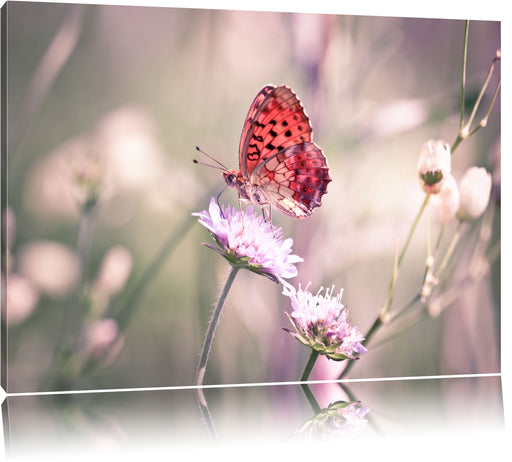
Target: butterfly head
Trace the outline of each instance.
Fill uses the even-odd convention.
[[[251,191],[255,188],[243,178],[243,175],[241,171],[231,170],[227,169],[222,172],[223,178],[228,186],[234,188],[238,191],[239,197],[242,200],[252,201],[253,202],[260,205],[260,202],[254,195]]]
[[[238,177],[239,173],[234,170],[223,170],[222,173],[224,179],[227,185],[231,187],[237,187],[238,182],[239,184]]]
[[[244,183],[242,172],[238,172],[235,170],[227,170],[227,169],[222,172],[222,176],[227,185],[231,187],[232,188],[236,188],[240,191],[240,188]]]

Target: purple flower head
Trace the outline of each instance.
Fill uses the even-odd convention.
[[[245,212],[229,206],[220,208],[213,197],[210,202],[209,210],[191,214],[200,218],[198,222],[208,229],[216,245],[205,244],[227,259],[231,265],[248,269],[259,274],[265,275],[277,283],[283,279],[295,277],[298,273],[295,264],[304,260],[298,256],[291,254],[293,241],[290,237],[282,241],[282,229],[273,227],[271,223],[265,221],[264,217],[255,213],[252,206],[248,206]]]
[[[322,294],[324,288],[320,288],[315,296],[308,290],[309,284],[303,291],[300,286],[297,292],[291,285],[286,284],[283,289],[283,294],[290,298],[293,310],[291,314],[286,313],[295,331],[284,329],[303,344],[334,360],[355,359],[361,354],[368,350],[360,343],[364,340],[357,327],[351,325],[348,316],[348,310],[341,302],[343,288],[339,291],[338,295],[333,296],[334,287]]]
[[[322,410],[312,418],[306,421],[297,432],[303,438],[326,439],[355,438],[368,423],[366,416],[370,409],[358,402],[351,402],[337,401],[327,408]]]

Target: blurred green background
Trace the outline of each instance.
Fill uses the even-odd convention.
[[[245,115],[254,96],[264,84],[287,84],[299,95],[311,119],[316,143],[325,150],[333,180],[320,208],[309,218],[299,222],[274,212],[272,221],[294,240],[293,251],[305,259],[293,284],[344,288],[343,302],[349,307],[352,321],[364,334],[377,315],[387,293],[396,241],[402,245],[424,196],[418,184],[416,166],[421,145],[430,138],[443,138],[452,143],[457,135],[464,21],[189,9],[8,2],[8,197],[3,222],[9,246],[8,287],[7,385],[9,393],[65,388],[116,388],[191,384],[211,309],[227,274],[227,262],[201,244],[210,240],[206,230],[189,215],[204,208],[224,188],[220,172],[192,164],[196,144],[231,168],[238,167],[238,142]],[[398,337],[370,350],[353,368],[349,377],[372,377],[499,372],[500,275],[498,258],[480,283],[469,286],[441,316],[425,320]],[[244,271],[237,276],[215,336],[205,383],[236,383],[298,380],[310,352],[281,329],[289,326],[284,312],[291,309],[278,284]],[[467,74],[467,106],[470,110],[500,43],[500,22],[471,21],[469,32]],[[461,145],[453,158],[453,174],[458,181],[470,165],[483,166],[497,175],[500,163],[500,97],[486,127]],[[401,306],[418,291],[425,263],[425,223],[423,219],[402,266],[393,308]],[[113,340],[116,344],[106,363],[74,378],[75,362],[95,354]],[[320,359],[313,373],[313,379],[337,378],[343,364]],[[101,181],[97,202],[85,219],[79,205],[85,191]],[[62,341],[69,341],[78,356],[55,362]],[[497,206],[491,242],[499,240],[499,210]],[[236,193],[227,190],[220,201],[236,205]],[[157,257],[164,263],[138,285]],[[65,381],[54,380],[62,366],[70,373]],[[384,328],[375,339],[375,345],[393,331]],[[481,117],[490,103],[489,91],[483,99]],[[466,267],[454,267],[455,278],[463,277]],[[450,223],[445,236],[450,237],[455,225]]]

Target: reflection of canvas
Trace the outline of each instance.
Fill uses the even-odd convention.
[[[317,354],[306,377],[320,379],[482,373],[499,373],[500,285],[500,60],[500,22],[470,21],[467,45],[464,124],[470,122],[467,139],[459,136],[465,21],[451,20],[35,3],[11,3],[8,12],[8,135],[6,149],[8,195],[2,204],[7,302],[1,313],[7,330],[2,351],[8,368],[3,385],[10,392],[192,385],[210,314],[233,262],[202,246],[217,244],[191,214],[206,211],[225,185],[218,171],[193,164],[195,145],[238,172],[238,145],[244,119],[253,97],[265,84],[288,85],[298,94],[314,129],[314,139],[326,155],[331,180],[316,212],[301,221],[272,210],[271,227],[302,261],[296,260],[297,276],[286,280],[296,292],[300,286],[313,298],[322,287],[344,289],[336,307],[315,313],[315,302],[299,316],[283,293],[283,282],[258,277],[258,267],[239,271],[226,297],[208,360],[204,384],[295,381],[302,377],[311,352]],[[315,175],[287,162],[286,185],[299,178],[315,179]],[[236,191],[224,191],[217,201],[239,212]],[[481,169],[468,184],[483,186],[466,188],[462,179],[471,166]],[[294,338],[282,330],[294,328],[285,312],[301,327]],[[352,340],[361,356],[341,346]],[[472,132],[486,115],[486,126]],[[348,323],[337,322],[343,312]]]
[[[360,402],[356,402],[336,383],[322,383],[311,386],[321,409],[315,414],[305,397],[299,384],[276,384],[261,386],[217,388],[205,390],[217,426],[219,441],[213,446],[202,420],[192,390],[129,391],[124,393],[98,393],[69,396],[8,397],[10,421],[15,423],[11,432],[11,454],[16,457],[51,456],[64,457],[68,454],[97,455],[105,453],[131,457],[135,454],[200,454],[204,451],[224,456],[234,447],[238,459],[241,443],[255,455],[270,449],[298,455],[308,451],[338,450],[341,445],[344,454],[376,456],[388,445],[396,460],[406,460],[421,451],[420,461],[440,453],[453,454],[471,460],[484,454],[503,454],[504,444],[499,444],[504,424],[501,403],[497,398],[501,393],[500,377],[463,377],[446,379],[353,383],[350,388]],[[478,441],[469,445],[469,439]]]

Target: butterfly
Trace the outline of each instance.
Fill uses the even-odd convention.
[[[222,175],[228,186],[237,189],[240,200],[249,202],[262,207],[268,205],[273,206],[288,216],[302,218],[309,216],[315,207],[320,207],[322,197],[327,191],[327,185],[331,180],[326,158],[321,148],[312,141],[312,127],[308,117],[297,95],[287,86],[279,86],[267,85],[261,89],[252,102],[244,123],[239,146],[239,171],[223,169]]]

